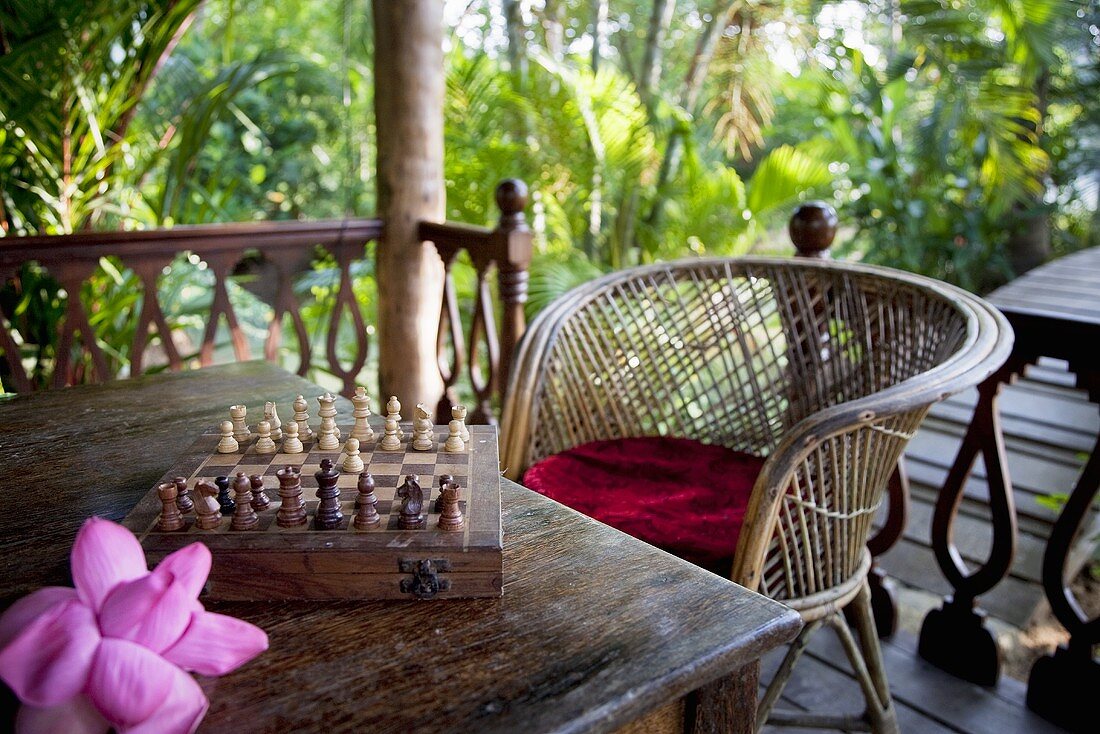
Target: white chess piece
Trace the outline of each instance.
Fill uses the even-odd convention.
[[[276,404],[271,401],[265,402],[264,419],[269,422],[271,433],[271,438],[275,441],[281,440],[282,436],[282,431],[281,429],[282,423],[278,416]]]
[[[276,446],[271,437],[271,429],[268,421],[265,420],[258,422],[257,429],[259,436],[255,445],[255,452],[261,454],[268,454],[276,452]]]
[[[236,453],[239,449],[239,444],[233,436],[234,425],[231,420],[222,421],[219,427],[221,437],[217,445],[217,453]]]
[[[350,435],[362,442],[375,440],[375,435],[367,420],[371,414],[370,407],[370,399],[365,388],[360,386],[356,388],[355,394],[351,399],[355,407],[353,413],[355,423]]]
[[[360,455],[359,440],[353,437],[349,437],[344,446],[343,452],[345,456],[341,465],[342,470],[347,473],[358,474],[364,471],[365,467],[364,463]]]
[[[434,444],[433,427],[431,417],[422,403],[416,405],[415,412],[412,448],[418,451],[428,451],[432,449]]]
[[[398,422],[391,417],[387,417],[385,424],[385,434],[378,447],[384,451],[396,451],[401,449],[401,443],[398,437]]]
[[[285,430],[281,449],[281,453],[290,454],[295,454],[300,453],[305,449],[302,443],[298,436],[299,432],[298,423],[291,421],[287,425]]]
[[[398,438],[403,438],[404,434],[400,426],[401,414],[400,416],[401,405],[396,396],[391,396],[387,403],[387,419],[394,419],[398,423],[397,432]]]
[[[308,403],[302,395],[298,395],[292,405],[294,411],[293,420],[299,425],[298,434],[300,440],[309,440],[313,438],[313,433],[308,422],[309,418],[308,413]]]
[[[462,421],[453,418],[448,424],[449,434],[443,446],[443,450],[448,453],[462,453],[466,450],[466,445],[461,436]]]
[[[243,405],[234,405],[229,408],[230,415],[233,425],[233,438],[240,444],[245,444],[250,440],[251,436],[250,430],[246,423],[247,408]]]
[[[320,407],[318,414],[321,418],[317,448],[323,451],[336,451],[340,449],[340,445],[335,422],[336,411],[334,405],[336,397],[327,392],[317,398]]]
[[[470,434],[465,424],[467,413],[466,407],[462,405],[457,405],[452,407],[451,413],[452,419],[460,422],[459,431],[462,441],[468,445],[470,441]]]

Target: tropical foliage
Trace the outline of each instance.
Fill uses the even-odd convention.
[[[449,219],[490,224],[493,188],[502,177],[518,176],[530,184],[539,255],[533,267],[531,310],[600,271],[656,259],[786,248],[781,228],[795,202],[809,197],[829,199],[840,211],[844,254],[932,274],[982,291],[1043,256],[1096,242],[1099,120],[1094,97],[1100,62],[1100,0],[447,0],[446,209]],[[12,0],[0,4],[0,227],[8,234],[242,220],[370,215],[374,210],[370,0],[121,0],[75,3],[58,0]],[[105,261],[101,278],[83,297],[96,299],[100,340],[124,365],[130,274]],[[62,302],[56,287],[30,268],[21,291],[0,293],[4,314],[40,318],[43,344]],[[204,295],[202,269],[182,259],[165,285]],[[331,272],[322,262],[303,288],[323,301]],[[184,298],[170,318],[184,325],[204,301]],[[374,287],[366,267],[357,286],[369,300]]]

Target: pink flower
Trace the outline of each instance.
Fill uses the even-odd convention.
[[[189,671],[212,676],[227,674],[268,648],[268,637],[260,628],[232,617],[206,612],[197,597],[210,572],[211,556],[206,546],[196,542],[168,556],[149,573],[142,548],[132,532],[121,526],[94,516],[85,522],[77,535],[70,558],[75,588],[45,587],[19,600],[0,617],[0,676],[24,703],[16,718],[17,732],[69,732],[73,734],[102,734],[112,726],[120,734],[170,734],[194,732],[209,706],[207,700]]]

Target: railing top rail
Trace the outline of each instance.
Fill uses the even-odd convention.
[[[11,265],[33,260],[52,262],[62,259],[96,259],[105,255],[127,255],[162,254],[190,250],[200,254],[249,247],[267,249],[356,240],[366,241],[377,238],[382,230],[382,221],[375,219],[356,218],[340,220],[251,222],[183,226],[161,229],[108,232],[87,232],[65,235],[46,235],[0,238],[0,265]]]

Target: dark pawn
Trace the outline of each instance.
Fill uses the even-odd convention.
[[[226,476],[219,476],[215,478],[215,485],[219,490],[217,498],[220,507],[220,511],[223,516],[230,516],[235,512],[236,504],[229,492],[230,488],[230,479]]]
[[[235,512],[231,521],[231,529],[241,531],[257,528],[259,520],[258,516],[251,506],[252,496],[251,482],[244,472],[238,472],[233,483],[235,495]]]
[[[426,520],[422,514],[423,504],[423,493],[417,474],[406,475],[405,482],[396,490],[396,496],[403,500],[398,525],[400,529],[407,530],[425,528]]]
[[[335,468],[332,459],[323,459],[320,465],[321,469],[314,474],[318,484],[317,495],[319,502],[315,519],[315,528],[324,530],[336,529],[343,518],[339,502],[340,493],[337,484],[339,473]]]
[[[368,472],[364,472],[359,475],[357,486],[358,491],[355,500],[354,509],[359,510],[365,500],[377,507],[378,500],[374,492],[376,486],[372,475]]]
[[[439,485],[440,495],[436,498],[433,509],[433,512],[437,513],[441,512],[442,508],[441,502],[443,489],[448,485],[454,482],[454,477],[449,474],[442,474],[439,478]]]
[[[250,476],[251,496],[250,506],[257,512],[269,509],[270,501],[264,490],[263,478],[259,475],[254,474]]]
[[[177,476],[172,480],[176,487],[177,491],[176,505],[182,513],[186,513],[191,512],[194,508],[194,503],[188,492],[186,478]]]
[[[360,473],[357,487],[358,491],[357,502],[357,512],[354,518],[354,528],[361,529],[378,525],[381,519],[376,509],[377,499],[374,493],[375,485],[372,475],[368,472]]]

